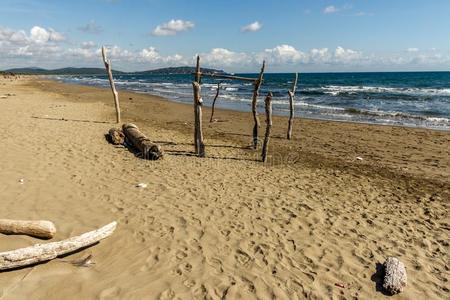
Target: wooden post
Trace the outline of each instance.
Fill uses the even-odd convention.
[[[116,122],[119,123],[121,122],[121,114],[120,110],[118,93],[115,87],[114,81],[113,78],[111,65],[111,61],[107,59],[106,54],[106,50],[104,46],[102,48],[102,55],[106,70],[108,74],[109,81],[114,98],[116,113]]]
[[[265,61],[263,61],[263,64],[258,78],[254,83],[254,88],[252,102],[252,111],[254,120],[253,137],[253,148],[257,150],[258,144],[258,131],[260,124],[257,111],[257,99],[259,94],[259,90],[263,80],[263,75],[265,67]]]
[[[266,129],[264,141],[262,151],[262,161],[266,163],[268,148],[269,142],[272,124],[272,96],[273,98],[272,92],[269,92],[265,100],[266,121]]]
[[[200,63],[200,58],[201,57],[197,56],[197,60],[195,77],[195,81],[193,82],[194,100],[194,113],[195,121],[194,138],[195,150],[196,154],[200,157],[205,157],[205,148],[203,140],[202,123],[202,107],[203,101],[201,97],[201,88],[200,84],[201,80]]]
[[[210,119],[210,123],[213,122],[213,118],[215,110],[215,104],[217,99],[219,95],[220,89],[220,84],[223,82],[219,82],[217,85],[217,89],[216,94],[213,101],[212,105],[212,109]]]
[[[292,89],[289,92],[288,90],[289,100],[290,112],[288,124],[287,139],[289,139],[289,141],[292,137],[292,132],[294,113],[294,101],[295,93],[297,85],[298,77],[298,73],[295,73],[295,79],[293,83]]]

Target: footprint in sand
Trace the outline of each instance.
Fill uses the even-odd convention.
[[[251,259],[251,257],[245,252],[239,249],[236,252],[235,258],[238,263],[242,265],[246,266],[250,263]]]
[[[160,300],[169,300],[178,299],[174,291],[170,289],[163,291],[158,298]]]
[[[115,299],[119,298],[120,293],[121,289],[119,287],[115,286],[103,290],[100,292],[99,299],[103,300],[104,299]]]

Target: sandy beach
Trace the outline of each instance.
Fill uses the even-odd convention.
[[[133,122],[165,151],[164,159],[157,161],[142,160],[125,148],[109,145],[104,136],[112,126],[116,128],[111,90],[52,82],[36,77],[26,77],[15,81],[0,79],[0,128],[0,178],[1,218],[22,219],[48,219],[55,223],[58,230],[54,240],[60,240],[97,228],[114,220],[118,221],[118,229],[112,236],[98,244],[75,254],[23,269],[0,273],[0,299],[385,299],[449,299],[450,273],[450,132],[410,128],[300,119],[295,120],[293,141],[285,140],[287,118],[275,116],[268,163],[259,163],[260,151],[250,150],[252,122],[250,113],[216,110],[217,122],[209,123],[210,108],[204,108],[204,128],[207,158],[193,157],[193,106],[168,101],[159,97],[120,91],[120,97],[124,122]],[[379,267],[388,256],[397,256],[406,264],[409,284],[403,293],[390,297],[381,293]],[[0,235],[0,252],[44,242],[25,236]],[[92,254],[93,265],[83,268],[72,263]],[[139,183],[147,183],[147,188],[135,187]]]

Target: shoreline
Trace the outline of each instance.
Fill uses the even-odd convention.
[[[333,122],[370,125],[383,126],[402,127],[416,129],[436,130],[437,131],[450,132],[450,128],[448,129],[435,127],[431,127],[421,126],[410,124],[399,124],[379,123],[366,121],[338,120],[338,119],[314,117],[300,116],[295,115],[293,119],[302,119]],[[116,87],[119,92],[125,92],[146,95],[150,97],[157,97],[168,101],[185,105],[189,105],[188,103],[163,96],[146,92],[135,91],[128,89],[124,89]],[[47,80],[63,84],[65,84],[90,87],[102,89],[109,89],[109,87],[99,86],[87,84],[78,83],[74,82],[65,82],[61,80],[50,78],[45,78],[48,76],[38,75],[46,80]],[[216,107],[216,110],[222,110],[236,112],[245,113],[252,112],[236,108],[237,109],[230,108]],[[274,111],[274,116],[285,117],[287,119],[289,112]],[[348,110],[351,115],[353,108],[349,108],[343,110],[347,111]],[[209,103],[205,103],[204,107],[212,108]],[[263,101],[263,96],[259,95],[259,102]],[[371,112],[368,111],[361,111],[363,114]],[[412,116],[418,118],[423,118],[425,117],[419,116]],[[300,111],[298,108],[296,112]]]
[[[393,167],[398,166],[398,162],[393,161],[391,156],[394,152],[409,149],[420,149],[421,138],[411,138],[416,135],[425,135],[429,140],[433,137],[439,139],[433,142],[441,144],[450,141],[450,131],[445,131],[426,128],[416,128],[375,124],[357,123],[343,121],[310,119],[306,118],[295,118],[293,138],[289,145],[284,144],[286,131],[288,117],[276,115],[273,119],[274,125],[272,129],[271,149],[278,147],[283,148],[276,152],[277,157],[270,162],[277,164],[277,160],[286,165],[292,152],[303,153],[318,159],[306,159],[302,161],[314,167],[318,165],[315,160],[321,161],[320,165],[329,164],[335,167],[342,163],[342,157],[331,152],[327,149],[319,148],[320,144],[326,147],[332,146],[346,154],[344,161],[351,167],[359,168],[360,162],[353,164],[356,156],[366,156],[365,150],[371,150],[369,156],[378,158],[377,162],[363,162],[364,166],[370,168],[377,173],[395,173],[399,170],[388,170]],[[119,90],[119,95],[123,116],[139,123],[169,123],[167,128],[176,130],[184,134],[186,138],[192,139],[190,126],[193,126],[192,106],[188,104],[170,100],[163,97],[123,90]],[[246,112],[217,108],[215,115],[218,122],[209,123],[210,107],[204,107],[203,112],[205,141],[211,138],[239,143],[244,149],[251,143],[250,139],[253,123],[250,111]],[[30,83],[34,87],[38,87],[45,91],[60,91],[64,94],[71,95],[81,93],[102,95],[99,99],[89,99],[77,95],[78,100],[85,102],[101,102],[111,108],[109,112],[112,121],[114,113],[112,94],[109,88],[80,85],[39,79],[39,84]],[[445,170],[450,174],[450,150],[442,150],[436,160],[444,162],[445,169],[434,168],[441,180],[446,179]],[[364,138],[359,142],[360,137],[372,135],[379,138],[382,143],[387,143],[392,147],[398,149],[384,149],[370,142],[370,147],[358,153],[353,151],[368,146],[369,139]],[[406,145],[399,144],[399,150],[389,136],[397,139],[406,134]],[[417,172],[410,174],[411,167],[402,168],[400,173],[417,178]],[[151,110],[156,107],[161,112],[174,115],[158,116]],[[428,153],[434,153],[437,149],[427,148],[426,152],[419,155],[426,159]],[[231,132],[238,128],[241,134],[237,136],[228,136],[226,131]],[[261,124],[260,133],[264,131],[264,114],[259,114]],[[333,135],[346,137],[343,141],[334,140]],[[390,158],[390,162],[386,165],[381,161],[386,158]],[[313,141],[319,142],[319,145],[305,145]],[[217,130],[217,126],[222,126],[227,130],[222,131]],[[155,122],[150,122],[149,116],[156,117]],[[399,161],[403,160],[401,153],[397,153]],[[423,166],[417,165],[415,171],[419,171]],[[349,152],[354,152],[353,157],[348,157]],[[448,157],[444,159],[444,154],[448,152]],[[345,144],[349,149],[342,149]],[[349,132],[341,132],[342,128]],[[386,153],[381,155],[378,151]],[[413,145],[407,144],[413,141]],[[253,155],[254,151],[248,151]],[[393,179],[396,175],[390,175]]]
[[[249,148],[253,124],[251,114],[217,109],[218,122],[209,123],[209,107],[204,110],[204,127],[206,158],[193,157],[193,106],[168,101],[158,97],[120,91],[123,122],[133,122],[153,141],[161,145],[166,157],[157,161],[142,160],[126,148],[113,146],[107,143],[104,136],[111,127],[117,127],[111,90],[61,83],[31,77],[14,81],[0,80],[0,95],[12,94],[0,100],[2,106],[0,164],[0,192],[4,202],[0,209],[1,218],[22,219],[49,219],[57,225],[56,241],[97,228],[114,220],[118,221],[117,231],[109,238],[82,251],[29,268],[0,273],[0,298],[70,299],[74,295],[88,299],[159,299],[164,298],[197,299],[207,298],[238,299],[277,298],[282,299],[323,298],[385,298],[378,288],[380,278],[376,268],[389,256],[399,257],[408,270],[408,287],[395,299],[442,299],[448,294],[447,265],[450,253],[448,223],[450,188],[450,133],[434,130],[301,119],[295,119],[293,140],[286,141],[286,118],[275,116],[269,151],[269,163],[259,162],[260,152]],[[31,237],[0,235],[0,252],[32,245],[39,242]],[[88,267],[78,267],[73,263],[88,257],[95,263]],[[136,188],[139,183],[148,183],[147,188]]]
[[[347,112],[349,120],[341,119],[338,117],[321,117],[320,114],[310,117],[306,114],[298,115],[302,113],[302,109],[297,108],[296,111],[297,116],[294,118],[299,118],[316,120],[342,122],[346,122],[360,124],[370,124],[386,126],[391,126],[413,128],[419,128],[443,131],[450,131],[450,127],[436,125],[416,124],[410,120],[421,120],[421,122],[433,122],[437,120],[440,122],[450,121],[450,118],[442,117],[432,117],[425,115],[418,115],[401,112],[380,112],[357,108],[349,107],[345,108],[337,108],[335,110]],[[179,103],[189,104],[189,101],[184,100],[178,100],[169,96],[154,94],[139,91],[120,86],[116,86],[118,90],[153,96],[157,97],[161,97],[169,101]],[[53,78],[50,76],[49,80],[67,84],[79,85],[93,87],[104,88],[108,89],[110,87],[79,82],[65,81],[61,79]],[[238,106],[234,107],[223,107],[220,100],[218,109],[221,109],[247,113],[250,107],[246,107],[247,109]],[[274,110],[274,115],[282,116],[286,117],[290,113],[286,110]],[[358,118],[362,118],[362,116],[370,116],[376,118],[372,120],[351,120],[352,116]],[[378,118],[382,118],[388,116],[393,119],[389,120],[375,119]],[[211,107],[211,103],[207,102],[204,102],[204,107]],[[259,102],[263,101],[264,96],[260,96]],[[358,114],[354,112],[358,110]],[[226,106],[230,104],[229,102]]]

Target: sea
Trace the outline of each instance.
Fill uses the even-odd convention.
[[[384,73],[300,73],[295,96],[295,115],[304,118],[390,125],[427,128],[442,130],[450,130],[450,72],[388,72]],[[152,75],[132,74],[114,75],[117,89],[161,96],[170,101],[193,103],[192,75],[184,74]],[[202,82],[202,96],[205,106],[211,106],[220,81],[220,90],[215,107],[241,111],[251,111],[251,102],[253,87],[252,83],[239,81],[204,78]],[[287,73],[270,73],[264,75],[264,82],[261,88],[258,104],[259,113],[264,113],[264,98],[270,90],[273,94],[273,114],[289,115],[289,102],[288,91],[292,86],[295,74]],[[53,78],[63,82],[94,86],[110,87],[106,75],[96,76],[92,75],[82,76],[57,76]],[[257,77],[258,74],[234,74],[245,77]]]

